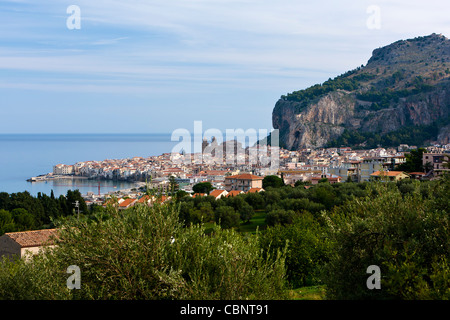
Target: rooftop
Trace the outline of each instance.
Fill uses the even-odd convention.
[[[392,177],[397,176],[404,173],[403,171],[386,171],[380,172],[382,171],[377,171],[373,173],[372,172],[371,176],[385,176]]]
[[[226,177],[225,179],[232,179],[249,180],[262,180],[263,178],[264,177],[254,175],[252,174],[241,174],[239,175],[235,175]]]
[[[46,229],[42,230],[27,231],[19,232],[5,233],[5,237],[6,235],[16,242],[22,247],[36,247],[44,245],[53,244],[52,236],[57,236],[56,233],[57,229]]]

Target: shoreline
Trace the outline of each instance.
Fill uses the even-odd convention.
[[[64,179],[81,179],[86,180],[90,179],[88,177],[69,175],[58,175],[48,174],[44,174],[38,176],[32,177],[26,180],[26,181],[31,182],[37,182],[53,180]]]
[[[98,201],[99,198],[103,198],[109,195],[114,194],[122,193],[126,194],[136,192],[132,189],[138,189],[146,184],[145,182],[139,181],[127,181],[108,179],[93,179],[88,177],[72,175],[62,175],[45,174],[34,177],[25,180],[33,184],[39,185],[38,184],[50,181],[55,181],[68,179],[74,181],[79,180],[97,182],[103,181],[104,182],[117,182],[121,183],[133,184],[133,186],[114,186],[114,190],[98,193],[94,191],[82,192],[81,194],[83,198],[87,201]]]

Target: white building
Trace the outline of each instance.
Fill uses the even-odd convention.
[[[74,167],[75,166],[71,165],[58,164],[53,167],[53,174],[58,175],[70,175],[74,173]]]

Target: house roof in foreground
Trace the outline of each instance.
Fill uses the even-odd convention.
[[[27,247],[36,247],[55,243],[51,236],[57,236],[57,229],[45,229],[41,230],[26,231],[20,232],[5,233],[5,236],[7,236],[19,244],[22,248]]]

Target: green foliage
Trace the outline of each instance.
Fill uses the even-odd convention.
[[[39,296],[39,291],[34,280],[35,278],[32,267],[26,263],[24,259],[10,259],[5,256],[0,258],[0,300],[27,300],[36,299],[36,296]]]
[[[287,275],[289,282],[294,288],[304,286],[316,285],[320,283],[321,266],[327,262],[330,248],[330,244],[326,237],[325,229],[312,215],[307,214],[296,215],[293,222],[285,226],[277,225],[274,227],[269,227],[264,233],[261,238],[261,246],[265,249],[275,250],[283,248],[287,243],[288,247],[286,263],[287,269]]]
[[[53,227],[53,220],[66,216],[74,215],[75,201],[79,201],[80,215],[90,215],[91,213],[80,193],[79,190],[72,191],[68,190],[66,196],[61,195],[57,200],[51,192],[51,197],[44,194],[38,193],[37,197],[31,196],[29,192],[22,192],[9,194],[5,192],[0,193],[0,236],[7,232],[14,232],[49,228]]]
[[[412,150],[408,153],[405,155],[406,161],[406,162],[401,164],[397,166],[395,170],[401,171],[412,172],[424,172],[423,159],[423,154],[427,150],[423,148],[419,148],[416,150]]]
[[[169,179],[169,186],[170,194],[177,194],[177,193],[179,189],[179,185],[176,181],[174,176],[170,176]]]
[[[327,286],[327,297],[334,299],[450,299],[448,268],[448,252],[450,252],[449,230],[448,199],[443,204],[441,196],[450,189],[449,180],[442,182],[429,182],[430,192],[425,194],[420,184],[416,184],[414,189],[402,193],[394,183],[375,183],[370,185],[370,196],[354,200],[334,208],[331,214],[325,214],[328,222],[330,238],[334,244],[324,280]],[[366,285],[366,281],[369,276],[366,272],[369,265],[378,265],[381,269],[381,290],[369,290]]]
[[[422,93],[429,92],[433,88],[431,85],[425,84],[423,78],[419,76],[414,79],[414,84],[415,88],[408,90],[409,89],[394,90],[390,89],[378,90],[373,87],[370,88],[370,90],[356,94],[356,98],[359,100],[377,103],[381,105],[383,109],[389,107],[391,102],[398,102],[400,98],[405,98],[414,95]],[[392,75],[392,81],[389,83],[385,83],[385,85],[390,86],[395,84],[403,79],[403,75],[401,71],[398,71]]]
[[[264,196],[259,192],[255,192],[257,193],[249,193],[245,195],[244,200],[255,210],[260,210],[265,208],[265,201]]]
[[[189,225],[209,221],[201,218],[201,203],[205,202],[209,202],[214,213],[214,217],[218,217],[224,215],[223,211],[227,211],[231,214],[231,209],[222,209],[217,215],[216,212],[219,208],[224,206],[232,208],[240,217],[244,222],[249,221],[248,217],[256,210],[264,210],[268,213],[265,220],[271,225],[279,223],[290,223],[292,220],[291,213],[308,212],[319,218],[321,210],[331,209],[333,206],[342,204],[344,201],[365,195],[365,184],[336,184],[322,183],[317,185],[312,186],[307,190],[301,187],[282,186],[277,188],[269,187],[266,191],[259,193],[243,194],[233,197],[223,198],[216,201],[213,197],[198,197],[194,199],[187,197],[179,200],[180,206],[180,219],[185,225]],[[233,221],[238,219],[233,216]],[[233,226],[238,226],[236,222]],[[228,221],[230,217],[225,218]],[[284,211],[276,211],[280,209]],[[285,214],[289,211],[289,215]]]
[[[202,193],[209,194],[213,189],[213,188],[210,182],[202,182],[194,185],[193,188],[194,193]]]
[[[175,199],[178,201],[184,197],[185,197],[189,195],[186,191],[182,190],[178,190],[175,194]]]
[[[303,181],[299,180],[297,181],[296,181],[294,185],[295,187],[306,186],[311,185],[311,182],[309,181]]]
[[[238,211],[240,215],[240,218],[243,222],[248,223],[249,223],[254,214],[254,210],[253,207],[246,202],[244,202],[244,204],[242,206]]]
[[[449,239],[450,179],[445,177],[441,180],[425,182],[410,180],[395,182],[340,183],[336,184],[322,183],[307,188],[286,186],[269,189],[259,194],[247,194],[216,200],[212,197],[183,197],[168,205],[138,206],[125,210],[117,210],[111,207],[93,214],[60,218],[55,225],[62,228],[60,245],[42,255],[33,256],[26,264],[23,260],[0,262],[0,299],[270,299],[285,298],[286,287],[324,285],[329,299],[449,299]],[[16,218],[26,225],[28,208],[0,209],[0,231],[15,227]],[[65,271],[69,265],[79,265],[82,273],[82,289],[70,291],[65,286],[68,275]],[[369,276],[366,272],[369,265],[380,265],[382,275],[381,290],[369,290],[365,284]],[[263,225],[265,217],[268,228],[254,234],[249,231],[248,217],[257,209],[258,225]],[[0,204],[10,203],[10,197],[0,194]]]
[[[429,125],[417,126],[404,126],[398,130],[382,134],[379,132],[364,132],[345,129],[341,136],[329,142],[326,147],[334,147],[349,146],[355,149],[362,148],[376,148],[380,146],[385,147],[396,147],[401,144],[405,144],[423,146],[428,141],[436,138],[443,121],[439,121]]]
[[[232,230],[223,230],[215,226],[212,233],[206,236],[204,226],[183,227],[179,220],[179,213],[173,205],[153,206],[155,207],[138,206],[125,210],[115,210],[110,206],[108,215],[91,219],[76,219],[69,217],[60,222],[60,241],[57,247],[45,251],[44,255],[35,256],[27,262],[6,262],[0,264],[0,299],[94,299],[98,300],[171,299],[220,299],[224,300],[243,299],[283,299],[285,295],[285,252],[281,250],[263,255],[259,247],[258,235],[250,235],[244,236]],[[68,276],[65,272],[70,265],[79,266],[81,271],[81,289],[68,290],[66,286]]]
[[[275,175],[268,175],[263,178],[262,184],[262,188],[265,189],[270,188],[268,187],[277,188],[284,186],[284,182],[283,179]]]
[[[292,224],[297,214],[294,210],[276,209],[273,210],[267,213],[266,218],[266,222],[268,226],[273,226],[280,225],[285,226],[289,224]]]
[[[35,227],[35,220],[33,216],[25,209],[21,208],[17,208],[12,210],[11,214],[15,223],[23,230],[19,230],[17,231],[29,230],[33,230]]]
[[[323,95],[340,89],[340,90],[353,91],[359,88],[361,82],[365,82],[369,80],[374,78],[374,75],[363,73],[353,77],[348,77],[356,71],[360,69],[359,69],[352,71],[337,77],[333,79],[329,79],[322,84],[317,84],[306,89],[297,91],[290,93],[285,96],[281,98],[290,101],[294,101],[301,102],[301,108],[298,112],[303,108],[311,101]]]
[[[234,208],[230,206],[221,206],[216,209],[214,217],[216,223],[219,225],[224,229],[228,229],[236,227],[239,227],[240,216],[239,213],[235,212]]]
[[[13,232],[13,231],[17,230],[12,214],[8,211],[3,209],[0,209],[0,235],[1,235],[8,232]]]

